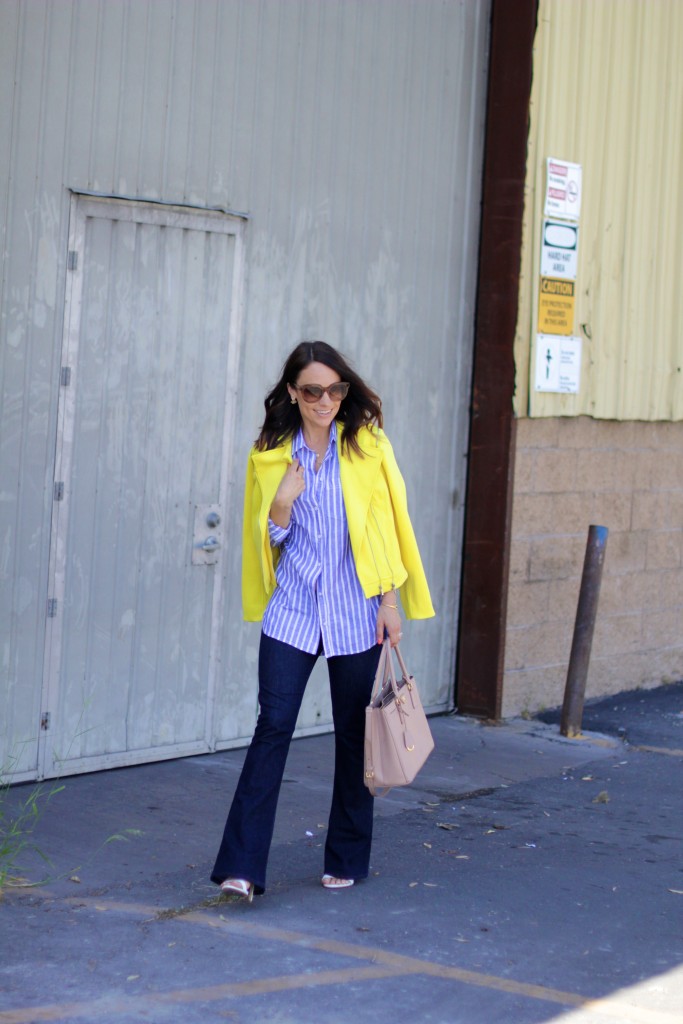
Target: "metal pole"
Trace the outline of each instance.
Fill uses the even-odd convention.
[[[608,532],[608,527],[591,525],[588,534],[580,592],[576,615],[571,652],[567,675],[560,727],[561,734],[570,737],[580,736],[587,676],[602,575]]]

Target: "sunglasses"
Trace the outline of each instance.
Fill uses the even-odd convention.
[[[345,382],[338,382],[327,387],[323,387],[319,385],[311,384],[300,386],[294,383],[293,387],[300,392],[304,400],[308,403],[313,403],[318,401],[322,398],[323,394],[327,393],[333,402],[342,401],[347,395],[350,388],[350,384]]]

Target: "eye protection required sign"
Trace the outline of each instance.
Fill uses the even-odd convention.
[[[545,334],[554,334],[566,336],[574,335],[575,281],[542,277],[540,282],[538,318],[538,332]]]

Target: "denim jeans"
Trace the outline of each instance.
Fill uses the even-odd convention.
[[[211,879],[218,884],[230,877],[242,878],[254,883],[256,894],[265,891],[267,861],[272,838],[279,793],[290,743],[306,686],[318,657],[262,634],[259,653],[259,714],[255,731],[234,796]],[[365,709],[369,701],[381,649],[378,645],[361,653],[328,658],[328,667],[335,738],[335,764],[333,790],[324,857],[324,871],[336,877],[359,879],[368,875],[373,819],[373,799],[363,782]]]

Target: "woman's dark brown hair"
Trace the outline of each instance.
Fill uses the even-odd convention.
[[[335,420],[341,427],[341,448],[363,455],[356,437],[361,427],[373,424],[382,429],[383,423],[380,398],[365,383],[338,351],[324,341],[315,340],[300,343],[291,353],[285,362],[278,382],[267,395],[264,402],[266,413],[260,433],[256,441],[256,448],[261,451],[273,449],[295,435],[301,424],[298,404],[292,404],[286,385],[295,385],[300,374],[308,365],[315,362],[323,364],[338,374],[341,380],[350,384],[349,392],[341,404]]]

